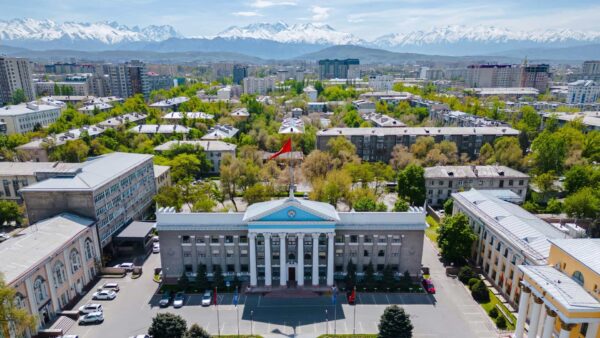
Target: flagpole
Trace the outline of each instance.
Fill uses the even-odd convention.
[[[356,306],[357,308],[356,297],[353,301],[354,303],[354,310],[353,327],[353,335],[356,335]],[[354,286],[354,297],[355,297],[356,293],[356,286]]]
[[[218,295],[217,293],[218,287],[215,287],[215,303],[217,314],[217,321],[218,337],[220,337],[220,320],[219,316],[218,301]]]
[[[334,333],[334,337],[338,336],[337,335],[337,290],[334,285],[333,289],[334,295]]]
[[[238,338],[239,338],[240,334],[239,317],[239,309],[238,305],[239,299],[239,294],[238,290],[239,288],[240,287],[236,288],[236,293],[235,298],[236,296],[235,303],[236,310],[237,328],[237,332]]]
[[[289,164],[288,164],[290,168],[290,196],[288,197],[293,198],[294,196],[294,176],[292,159],[293,147],[293,142],[292,135],[290,135],[290,150],[291,150],[288,157],[289,157]]]

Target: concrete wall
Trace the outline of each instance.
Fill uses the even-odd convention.
[[[75,191],[71,192],[63,191],[24,191],[22,193],[26,206],[27,214],[30,224],[56,215],[62,212],[70,212],[93,219],[96,219],[93,197],[91,192],[81,191]]]

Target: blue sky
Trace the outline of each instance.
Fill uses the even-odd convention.
[[[38,19],[51,19],[57,21],[116,21],[123,24],[144,26],[152,24],[170,24],[186,36],[211,36],[233,25],[243,25],[258,22],[271,22],[282,21],[288,23],[320,22],[329,24],[337,30],[349,32],[363,38],[372,38],[392,32],[404,32],[454,24],[475,25],[491,25],[519,30],[568,29],[600,31],[600,2],[596,0],[478,0],[371,0],[220,0],[87,0],[0,0],[0,19],[8,19],[30,17]]]

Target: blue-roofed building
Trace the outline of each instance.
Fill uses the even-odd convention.
[[[333,286],[335,279],[344,279],[349,261],[354,263],[360,277],[371,263],[375,271],[380,274],[387,265],[399,276],[407,271],[413,276],[420,275],[425,221],[424,208],[412,208],[406,212],[338,212],[331,204],[290,197],[250,205],[245,212],[205,213],[175,212],[173,208],[162,208],[157,212],[157,228],[160,239],[162,269],[165,282],[176,283],[183,273],[194,277],[199,266],[204,266],[210,277],[218,264],[227,279],[237,278],[248,281],[251,287],[266,288],[291,286],[324,287]]]
[[[74,170],[55,175],[51,178],[20,189],[26,206],[28,218],[31,223],[48,218],[63,212],[69,212],[96,220],[101,247],[106,247],[111,241],[112,237],[133,220],[142,217],[152,202],[152,198],[156,193],[152,155],[123,153],[116,152],[89,159]]]

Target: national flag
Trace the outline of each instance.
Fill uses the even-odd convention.
[[[292,141],[290,137],[284,144],[281,149],[270,157],[269,160],[273,159],[284,153],[290,153],[292,150]]]
[[[337,299],[337,288],[335,287],[331,288],[333,289],[332,296],[332,304],[335,305],[336,305]]]
[[[235,307],[237,307],[239,299],[238,289],[236,287],[233,298],[233,303]]]
[[[213,301],[216,307],[218,304],[217,290],[217,286],[216,288],[215,286],[213,296]]]
[[[356,289],[355,287],[351,293],[348,298],[348,302],[351,304],[354,304],[356,299]]]

